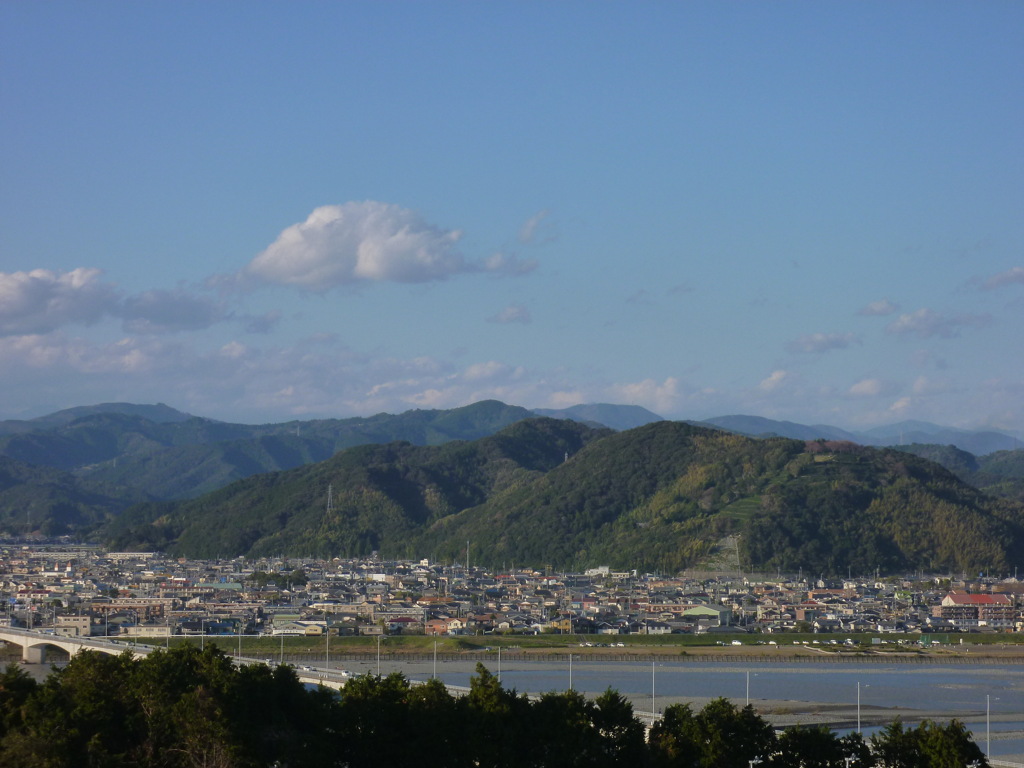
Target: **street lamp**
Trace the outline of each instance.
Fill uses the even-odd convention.
[[[861,686],[859,680],[857,683],[857,732],[860,733],[862,732],[861,725],[861,693],[860,695]],[[869,685],[865,685],[864,688],[870,687]]]
[[[380,647],[382,636],[378,634],[376,639],[377,643],[377,676],[379,680],[381,672],[380,667]]]
[[[990,747],[990,695],[986,693],[986,759],[990,758],[991,754]]]
[[[651,678],[652,688],[652,708],[651,712],[653,717],[656,713],[656,706],[655,683],[655,663],[656,662],[652,661],[652,674]]]

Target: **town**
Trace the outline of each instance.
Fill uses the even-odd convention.
[[[0,626],[35,629],[70,636],[113,636],[141,641],[186,636],[427,636],[564,634],[594,636],[588,645],[615,645],[616,635],[704,635],[709,644],[780,643],[768,638],[789,632],[829,635],[822,643],[840,644],[839,634],[919,636],[921,642],[941,641],[950,633],[1001,634],[1024,632],[1024,586],[1015,578],[912,577],[833,580],[733,573],[664,575],[593,568],[581,574],[513,567],[496,573],[462,564],[372,559],[327,561],[299,558],[201,561],[166,557],[154,552],[107,552],[97,547],[60,542],[34,543],[12,542],[0,546],[0,589],[6,608]]]

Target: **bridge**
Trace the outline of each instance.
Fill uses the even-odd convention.
[[[0,640],[22,647],[22,661],[28,663],[45,663],[47,647],[59,648],[72,656],[83,650],[92,650],[115,655],[122,653],[129,649],[137,659],[149,653],[152,649],[146,646],[134,646],[108,639],[67,636],[38,630],[25,630],[3,627],[0,631]]]

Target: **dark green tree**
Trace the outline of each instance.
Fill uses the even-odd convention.
[[[870,740],[872,751],[875,757],[878,768],[923,768],[917,736],[913,730],[906,729],[901,721],[898,719],[888,725],[880,732],[872,736]]]
[[[619,693],[610,688],[596,698],[591,714],[593,726],[599,736],[599,745],[601,752],[601,764],[613,767],[631,768],[636,765],[636,756],[645,753],[645,741],[644,728],[634,715],[632,704]]]
[[[652,726],[648,740],[648,744],[651,763],[654,768],[697,768],[700,764],[700,746],[698,741],[695,717],[689,705],[673,704],[666,708],[661,718]]]
[[[531,765],[525,755],[528,742],[532,736],[527,728],[533,724],[530,701],[524,696],[520,697],[513,691],[505,690],[498,679],[482,664],[477,663],[475,675],[471,677],[470,691],[466,698],[467,714],[466,722],[471,752],[482,768],[500,768]]]
[[[19,725],[20,711],[25,703],[35,692],[37,688],[37,684],[28,673],[17,664],[9,664],[0,678],[0,740],[10,728],[15,728]]]
[[[750,705],[740,709],[724,698],[718,698],[708,703],[694,719],[696,740],[700,750],[700,768],[748,768],[750,760],[766,759],[775,752],[775,735],[771,726],[757,715]]]
[[[767,763],[772,768],[845,768],[846,753],[841,738],[825,726],[789,727],[777,738],[777,751]]]
[[[940,725],[930,721],[924,721],[918,727],[916,733],[919,743],[919,748],[923,766],[927,768],[961,768],[976,762],[981,766],[987,766],[988,762],[979,746],[974,742],[964,725],[956,719],[945,725]]]

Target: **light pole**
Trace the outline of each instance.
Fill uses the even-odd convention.
[[[862,734],[861,723],[861,686],[859,680],[857,683],[857,732]],[[869,685],[865,685],[865,687],[870,687]]]
[[[437,653],[437,642],[435,638],[433,645],[433,664],[432,679],[436,679]]]
[[[655,682],[655,662],[652,661],[652,673],[651,677],[652,697],[652,718],[656,713],[656,705]]]
[[[282,631],[281,636],[279,659],[279,665],[283,665],[284,638],[284,633]]]
[[[330,633],[329,620],[328,622],[326,607],[325,609],[325,623],[326,645],[326,667],[329,672],[330,668],[330,662],[329,649]]]
[[[501,648],[500,644],[497,648],[498,657],[497,658],[497,680],[500,686],[501,680]]]
[[[378,680],[380,677],[380,651],[381,637],[379,634],[376,639],[377,641],[377,674]]]
[[[570,652],[568,662],[569,681],[568,690],[572,692],[572,660],[573,656]]]
[[[986,693],[986,759],[990,758],[991,753],[990,750],[990,695]]]

